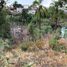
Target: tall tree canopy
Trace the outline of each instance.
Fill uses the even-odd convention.
[[[53,26],[55,30],[56,29],[62,24],[60,23],[59,23],[61,19],[63,19],[65,15],[64,12],[64,10],[60,9],[65,6],[66,2],[65,0],[59,0],[57,1],[53,1],[53,2],[49,8],[49,12],[51,12],[49,14],[51,19],[53,23],[52,26]]]
[[[0,0],[0,11],[3,9],[5,2],[4,0]]]
[[[10,36],[9,32],[10,30],[9,24],[7,20],[7,12],[5,8],[5,1],[4,0],[0,0],[0,37],[6,38]]]

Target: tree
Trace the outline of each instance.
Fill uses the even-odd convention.
[[[28,9],[23,8],[22,13],[19,19],[20,23],[21,21],[23,25],[25,25],[29,24],[32,17],[32,16],[33,15],[28,13]]]
[[[13,4],[13,8],[16,9],[20,7],[23,8],[23,7],[20,3],[19,5],[17,1],[16,0]]]
[[[0,0],[0,11],[3,9],[5,2],[4,0]]]
[[[31,20],[31,27],[33,27],[31,28],[30,31],[31,29],[33,30],[36,28],[34,26],[36,26],[36,25],[39,26],[39,31],[40,31],[39,33],[40,35],[39,35],[39,38],[41,38],[41,24],[42,24],[42,20],[47,17],[47,9],[44,6],[41,5],[42,0],[35,0],[31,6],[30,8],[32,8],[35,9],[35,13],[34,16],[32,17],[32,20]],[[32,29],[32,28],[34,28],[34,29]],[[34,36],[32,35],[32,36]],[[31,33],[32,34],[32,33]]]
[[[4,9],[5,5],[4,6],[5,1],[3,0],[1,0],[0,5],[1,6],[2,6],[0,9],[0,37],[7,38],[10,36],[10,32],[9,34],[10,30],[9,23],[7,21],[7,12],[5,8]]]
[[[41,5],[40,5],[35,14],[36,18],[37,25],[39,26],[40,34],[41,34],[41,28],[42,20],[47,17],[47,9]],[[41,35],[40,36],[39,38],[41,38]]]
[[[13,5],[14,9],[18,8],[17,7],[17,3],[18,4],[16,0]]]
[[[56,30],[60,25],[59,21],[60,23],[60,19],[63,19],[64,17],[64,11],[60,9],[63,7],[62,1],[58,0],[60,1],[54,1],[49,8],[49,11],[48,9],[50,17],[53,23],[52,25],[53,29],[55,29]]]

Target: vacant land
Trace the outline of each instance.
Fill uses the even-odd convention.
[[[11,49],[10,51],[6,50],[8,51],[4,51],[0,52],[2,53],[0,57],[0,66],[4,67],[2,66],[7,67],[67,67],[67,54],[63,52],[58,52],[54,50],[51,49],[53,48],[50,48],[48,39],[44,39],[40,41],[42,42],[39,43],[39,40],[38,43],[39,44],[40,44],[40,48],[39,49],[39,45],[38,46],[33,45],[35,46],[30,46],[28,50],[24,51],[19,47],[17,47],[13,49]],[[41,46],[42,44],[43,46],[42,48]],[[60,41],[62,40],[61,38]]]

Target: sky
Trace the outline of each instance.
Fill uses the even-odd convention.
[[[32,4],[34,0],[8,0],[7,5],[11,5],[11,4],[15,2],[13,1],[16,1],[21,4],[24,5],[31,5]],[[49,6],[52,1],[53,0],[43,0],[42,5],[46,6],[44,7],[49,7]]]

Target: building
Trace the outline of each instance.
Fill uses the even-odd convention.
[[[21,14],[24,7],[20,4],[17,4],[16,9],[15,9],[13,5],[8,6],[8,8],[7,8],[9,12],[9,14],[16,15],[17,14]]]

